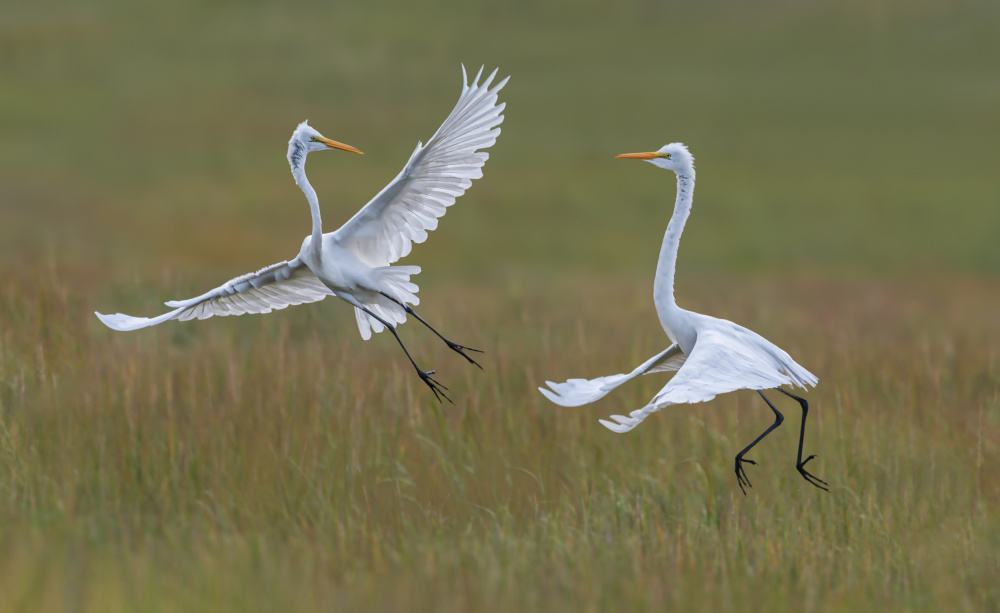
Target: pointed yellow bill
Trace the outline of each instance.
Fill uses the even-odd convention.
[[[328,147],[332,149],[337,149],[362,154],[363,152],[354,147],[323,137],[312,137],[314,141],[323,143]]]
[[[626,153],[615,156],[617,158],[648,160],[654,159],[660,157],[664,157],[664,154],[657,152],[643,152],[639,153]]]

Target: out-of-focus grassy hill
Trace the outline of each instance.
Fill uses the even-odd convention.
[[[541,269],[648,273],[672,200],[672,177],[611,156],[679,140],[690,145],[700,165],[695,214],[683,245],[682,271],[909,275],[924,270],[992,274],[1000,271],[996,242],[1000,213],[994,137],[1000,128],[996,25],[1000,10],[991,2],[859,2],[761,3],[598,2],[506,3],[469,2],[377,3],[182,2],[161,4],[36,2],[7,8],[0,28],[1,252],[6,258],[30,254],[110,266],[99,273],[105,280],[159,266],[207,276],[242,271],[294,254],[308,229],[308,210],[283,161],[286,141],[296,123],[306,118],[327,135],[363,148],[366,157],[328,154],[310,159],[309,173],[321,197],[327,228],[334,229],[397,173],[418,140],[427,140],[451,107],[459,92],[459,64],[496,66],[513,77],[506,91],[507,119],[485,175],[411,259],[438,267],[423,283]]]

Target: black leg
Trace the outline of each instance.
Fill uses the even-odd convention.
[[[800,473],[808,482],[825,491],[829,491],[826,482],[813,475],[804,469],[805,464],[816,457],[816,455],[810,455],[803,461],[802,456],[805,427],[808,410],[808,404],[806,400],[788,392],[780,388],[775,388],[780,392],[798,401],[802,409],[802,417],[796,467]]]
[[[402,307],[408,314],[414,317],[429,329],[449,346],[449,348],[463,356],[469,362],[477,366],[482,370],[482,366],[465,353],[466,350],[474,352],[483,353],[483,351],[476,349],[459,345],[446,338],[418,315],[410,306],[383,292],[379,292],[385,297]]]
[[[417,365],[409,353],[396,331],[394,326],[389,323],[366,308],[362,307],[360,308],[370,316],[377,320],[392,333],[422,380],[430,387],[436,398],[440,401],[442,397],[450,402],[452,402],[443,392],[448,389],[430,376],[436,373],[435,369],[427,372],[421,370]]]
[[[778,411],[766,396],[759,390],[757,391],[775,414],[775,422],[751,443],[738,454],[735,459],[735,470],[738,482],[745,496],[746,494],[744,484],[748,487],[752,487],[742,465],[745,462],[756,466],[756,462],[748,459],[744,461],[743,456],[761,440],[768,434],[782,423],[784,419],[783,415]]]

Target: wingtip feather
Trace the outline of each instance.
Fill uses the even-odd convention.
[[[103,314],[95,311],[95,314],[102,323],[111,329],[118,331],[129,331],[143,326],[138,324],[145,323],[149,319],[143,318],[138,318],[120,313],[112,314]]]
[[[486,79],[482,85],[483,88],[489,89],[489,87],[498,72],[499,68],[497,66],[490,74]]]
[[[509,75],[500,81],[501,82],[492,89],[490,93],[496,93],[505,86],[512,76]]]
[[[547,399],[556,404],[562,404],[558,401],[558,397],[551,391],[542,387],[537,387],[538,391],[542,393]]]
[[[598,419],[599,423],[603,426],[612,431],[616,433],[622,434],[627,432],[632,429],[626,426],[620,425],[604,419]]]

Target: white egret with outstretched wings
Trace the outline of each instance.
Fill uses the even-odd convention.
[[[355,148],[324,137],[304,121],[296,128],[289,142],[287,157],[294,179],[307,198],[312,214],[312,234],[304,239],[298,256],[234,279],[198,297],[165,303],[173,310],[154,318],[96,314],[105,325],[119,331],[135,330],[173,320],[185,320],[250,313],[266,313],[293,305],[319,301],[332,294],[354,306],[361,337],[368,340],[373,332],[391,331],[421,378],[440,400],[446,388],[430,376],[436,372],[419,369],[394,329],[411,314],[471,363],[480,366],[465,351],[478,351],[447,340],[416,314],[410,305],[419,305],[418,286],[409,279],[421,271],[418,266],[392,266],[411,251],[412,243],[422,243],[456,199],[479,177],[489,154],[480,150],[493,146],[500,132],[505,103],[498,103],[498,93],[509,77],[492,86],[497,70],[480,83],[482,68],[470,84],[463,66],[463,88],[456,106],[426,145],[419,143],[399,175],[337,231],[323,234],[318,197],[306,177],[304,167],[308,153],[331,149],[362,153]]]
[[[776,388],[799,402],[802,414],[796,469],[810,483],[824,490],[826,483],[805,470],[804,465],[815,456],[802,459],[802,450],[808,406],[807,401],[782,389],[780,385],[816,386],[817,378],[793,360],[786,352],[757,334],[732,322],[678,308],[674,296],[674,278],[680,237],[691,210],[695,180],[694,158],[681,143],[671,143],[655,152],[623,154],[616,157],[645,160],[661,168],[674,171],[677,178],[677,192],[674,210],[663,239],[654,282],[654,303],[662,326],[673,344],[629,373],[590,379],[571,379],[562,383],[546,382],[550,389],[538,388],[550,401],[563,406],[579,406],[596,401],[618,386],[640,375],[666,371],[678,372],[646,406],[631,412],[629,416],[613,415],[600,423],[614,432],[623,433],[631,430],[651,414],[669,405],[709,401],[719,394],[742,389],[757,390],[775,414],[775,422],[735,457],[735,471],[741,490],[750,485],[742,463],[756,464],[743,456],[782,421],[783,417],[761,390]]]

